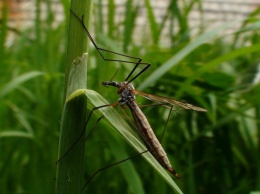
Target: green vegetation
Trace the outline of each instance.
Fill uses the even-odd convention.
[[[260,190],[260,145],[259,141],[260,127],[260,84],[254,80],[259,73],[260,32],[259,9],[254,10],[242,24],[240,28],[230,33],[236,21],[228,22],[212,30],[202,23],[195,34],[189,25],[188,16],[194,7],[202,8],[198,1],[194,0],[180,9],[176,1],[169,4],[161,22],[156,21],[153,7],[148,0],[144,4],[147,14],[148,26],[144,33],[135,33],[135,23],[141,6],[135,4],[130,0],[125,5],[127,11],[120,17],[120,23],[116,22],[114,1],[110,0],[105,12],[101,1],[95,1],[91,31],[97,43],[102,47],[118,52],[140,57],[146,62],[150,62],[152,66],[134,82],[135,86],[145,92],[165,96],[184,101],[207,109],[208,113],[199,113],[178,109],[171,116],[162,143],[175,169],[181,177],[181,181],[173,179],[184,193],[248,193]],[[39,1],[36,1],[36,15],[33,26],[18,34],[11,45],[6,45],[7,36],[11,31],[7,24],[7,7],[3,6],[0,36],[0,148],[0,193],[7,194],[12,193],[16,194],[25,193],[39,194],[54,193],[61,117],[64,99],[65,67],[67,59],[67,32],[69,17],[69,4],[65,1],[61,1],[65,15],[65,21],[57,26],[53,25],[55,12],[51,10],[51,3],[46,2],[48,10],[40,10]],[[162,193],[173,193],[172,188],[141,156],[99,173],[87,186],[83,193]],[[92,135],[85,144],[85,167],[83,184],[98,169],[133,155],[137,152],[126,143],[118,133],[112,130],[107,122],[107,116],[97,124]],[[114,80],[123,81],[133,66],[129,65],[103,61],[90,43],[91,49],[88,56],[87,88],[96,91],[112,103],[119,99],[114,88],[104,88],[100,83],[111,79],[119,66],[119,71]],[[164,107],[146,107],[142,108],[155,132],[160,137],[168,115],[168,109]],[[100,115],[95,113],[88,125],[87,132],[94,127]],[[141,104],[150,104],[140,98],[136,99]],[[171,26],[165,37],[163,29],[168,29],[166,24]],[[48,16],[43,20],[39,19],[43,12]],[[168,40],[168,47],[159,43]],[[116,58],[113,54],[106,57]],[[117,107],[118,114],[123,115]],[[89,105],[88,112],[93,107]]]
[[[56,175],[56,182],[55,193],[70,194],[80,194],[82,190],[84,170],[84,155],[85,151],[84,140],[84,132],[82,135],[83,127],[85,129],[87,100],[83,94],[69,100],[69,96],[77,90],[86,88],[87,78],[87,54],[88,50],[87,45],[87,40],[84,39],[85,33],[82,28],[76,17],[70,17],[68,38],[67,55],[64,94],[64,106],[62,111],[60,132],[59,139],[58,161],[56,162],[57,166]],[[77,0],[71,2],[71,13],[85,16],[84,20],[87,24],[90,23],[90,19],[92,11],[92,1],[75,1]],[[71,152],[67,151],[72,148]],[[75,144],[75,147],[71,146]]]

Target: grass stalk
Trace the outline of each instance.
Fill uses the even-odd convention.
[[[86,119],[86,99],[84,95],[80,95],[68,98],[70,94],[77,90],[86,88],[87,77],[86,72],[87,72],[86,57],[87,56],[82,54],[87,52],[87,44],[88,44],[86,36],[81,24],[74,15],[70,14],[67,55],[65,79],[64,100],[64,106],[62,114],[61,125],[58,159],[56,177],[56,194],[77,194],[82,192],[84,165],[84,132],[82,135]],[[92,1],[87,1],[71,1],[71,10],[80,17],[84,14],[85,23],[87,27],[89,23],[92,6]],[[70,147],[77,142],[75,146]],[[67,152],[70,148],[71,150]]]
[[[80,56],[87,51],[88,41],[85,31],[83,29],[81,24],[76,17],[71,14],[71,16],[69,22],[68,46],[67,51],[67,58],[65,72],[65,87],[66,85],[64,92],[64,102],[68,95],[67,91],[68,85],[68,80],[72,64],[75,59]],[[75,14],[81,18],[84,14],[84,22],[87,27],[88,27],[90,21],[92,6],[92,1],[84,2],[86,1],[82,1],[78,0],[80,1],[71,1],[71,8],[70,8]]]

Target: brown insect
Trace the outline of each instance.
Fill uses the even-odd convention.
[[[117,92],[120,96],[120,98],[117,102],[122,107],[127,106],[130,110],[135,121],[138,132],[141,136],[148,150],[161,165],[178,179],[180,178],[172,166],[161,144],[155,135],[146,117],[141,110],[135,101],[135,95],[139,95],[150,100],[163,105],[168,105],[180,107],[186,109],[195,111],[206,112],[207,110],[190,104],[178,101],[173,99],[155,95],[150,94],[135,90],[134,86],[130,83],[126,82],[119,83],[115,81],[107,81],[102,83],[102,85],[107,86],[113,86],[118,88]]]

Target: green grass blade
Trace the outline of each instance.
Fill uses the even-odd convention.
[[[84,128],[86,115],[86,99],[83,92],[76,95],[69,95],[78,89],[86,87],[86,56],[84,53],[83,57],[79,57],[75,59],[72,65],[69,76],[67,93],[68,99],[66,100],[62,115],[61,124],[61,132],[60,137],[59,148],[57,174],[56,189],[56,193],[66,193],[64,194],[81,193],[83,186],[84,159],[84,152],[85,148],[84,143],[84,136],[77,142],[78,138],[82,136],[82,132]],[[69,155],[64,155],[71,147],[73,149],[67,154]],[[73,148],[72,146],[76,141],[77,143]]]
[[[75,58],[82,56],[84,52],[85,53],[87,52],[87,48],[88,40],[86,37],[86,34],[79,20],[72,14],[71,13],[70,17],[68,41],[67,58],[66,66],[65,81],[64,101],[65,101],[67,93],[67,89],[69,75],[72,64]],[[88,27],[90,20],[90,16],[92,8],[92,1],[84,2],[86,1],[82,1],[78,0],[80,1],[72,1],[71,4],[71,9],[80,19],[84,14],[84,22],[87,27]]]
[[[125,5],[125,7],[126,11],[124,16],[125,20],[123,28],[123,51],[126,52],[129,45],[130,44],[131,44],[133,34],[135,25],[135,22],[137,18],[137,14],[139,10],[139,5],[134,6],[133,3],[134,3],[133,0],[128,0]]]
[[[27,132],[20,131],[16,131],[6,130],[5,131],[1,131],[0,134],[0,138],[7,137],[14,137],[18,138],[16,137],[23,138],[27,138],[32,139],[33,137],[33,135]]]
[[[116,8],[114,0],[109,0],[108,9],[108,33],[109,37],[113,37],[114,33],[112,32],[114,32],[115,18],[114,19],[115,13],[115,8]]]
[[[43,75],[43,73],[38,71],[31,71],[33,72],[28,72],[21,75],[17,77],[16,77],[6,84],[0,91],[0,98],[4,96],[12,91],[18,87],[25,82],[36,77]]]
[[[81,135],[81,133],[84,127],[86,115],[86,110],[84,107],[86,104],[86,99],[83,93],[70,97],[65,104],[62,115],[61,124],[61,129],[59,149],[59,153],[58,158],[62,158],[60,161],[58,161],[56,181],[56,194],[77,194],[82,193],[84,168],[84,137],[80,139],[77,143],[67,155],[63,158],[64,155],[71,147],[77,140]]]
[[[226,29],[231,27],[234,22],[232,24],[230,21],[219,27],[212,30],[201,35],[182,49],[174,56],[158,68],[149,76],[145,79],[143,83],[137,88],[141,90],[142,90],[146,87],[154,82],[162,76],[169,70],[176,65],[189,54],[198,47],[215,36],[220,32]]]
[[[141,194],[145,194],[144,187],[143,189],[142,181],[132,161],[133,160],[127,160],[129,161],[119,164],[118,167],[120,169],[129,187],[129,192]],[[106,132],[106,137],[109,141],[108,143],[112,154],[113,154],[116,159],[116,161],[120,161],[122,160],[130,157],[127,153],[126,149],[122,146],[119,144],[123,142],[118,140],[121,140],[117,138],[113,134],[108,132],[107,134]],[[107,130],[107,126],[106,125],[104,130]]]
[[[77,194],[82,193],[84,168],[84,153],[85,149],[84,142],[84,135],[67,155],[63,156],[80,137],[85,124],[86,114],[86,99],[83,93],[76,96],[70,96],[71,93],[78,89],[86,88],[87,77],[86,74],[87,69],[86,62],[86,56],[82,54],[87,52],[87,41],[85,32],[79,20],[72,14],[70,16],[69,33],[66,68],[65,81],[64,100],[65,102],[62,114],[60,138],[59,144],[58,163],[56,174],[56,194]],[[92,1],[75,1],[71,1],[71,9],[78,17],[85,16],[84,19],[88,22],[85,22],[87,27],[89,22],[92,8]]]
[[[69,76],[68,87],[66,97],[67,98],[75,91],[78,89],[86,88],[87,68],[86,70],[87,53],[85,53],[80,57],[76,58],[73,62],[73,64],[71,68]]]
[[[193,76],[189,78],[182,83],[180,88],[176,93],[176,98],[180,97],[181,95],[184,91],[187,86],[193,84],[191,83],[204,73],[228,60],[234,59],[240,56],[251,53],[256,52],[260,50],[260,44],[256,44],[248,47],[243,47],[233,51],[231,51],[224,55],[222,55],[213,60],[206,65],[201,67],[197,72],[196,75]]]
[[[156,21],[155,16],[153,12],[152,6],[151,5],[150,0],[145,0],[145,5],[147,10],[149,23],[150,25],[150,30],[152,35],[153,41],[154,44],[156,45],[158,43],[159,39],[159,30],[158,25]]]
[[[100,114],[104,115],[107,125],[112,127],[116,132],[136,150],[140,153],[141,152],[145,150],[147,150],[143,143],[138,139],[136,135],[126,122],[114,108],[109,107],[107,108],[103,108],[98,110]],[[142,155],[146,160],[162,177],[172,188],[176,193],[182,193],[182,191],[181,191],[173,180],[165,170],[154,158],[150,153],[144,153],[146,154],[142,154]],[[95,107],[100,106],[105,104],[109,104],[104,98],[94,91],[90,90],[85,90],[87,98],[88,98],[90,102],[88,109],[91,106]],[[83,91],[76,91],[80,93]]]
[[[0,40],[0,56],[1,60],[3,60],[5,55],[5,46],[7,35],[8,29],[7,25],[8,17],[8,6],[7,1],[3,1],[2,5],[0,6],[2,7],[1,12],[1,23]]]

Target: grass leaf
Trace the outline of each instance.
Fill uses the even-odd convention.
[[[219,26],[219,27],[209,31],[201,35],[178,52],[178,53],[163,64],[147,77],[144,81],[138,88],[138,89],[142,90],[148,86],[149,85],[153,83],[162,76],[168,71],[176,65],[189,54],[198,47],[215,36],[220,32],[226,29],[231,27],[234,23],[228,22],[223,25]]]
[[[119,133],[121,137],[125,140],[136,150],[140,153],[146,150],[147,150],[143,143],[138,139],[136,135],[121,116],[112,107],[107,107],[109,108],[103,108],[98,110],[101,114],[105,116],[105,119],[106,123]],[[175,191],[177,193],[182,193],[182,191],[181,191],[173,180],[166,171],[155,159],[150,153],[144,153],[146,154],[142,154],[142,155],[146,160],[162,177]],[[94,108],[105,104],[109,104],[104,98],[94,91],[92,90],[85,90],[85,93],[87,97],[90,101],[88,108],[90,108],[92,103]],[[81,93],[83,91],[76,91]]]
[[[36,77],[43,75],[43,73],[38,71],[30,71],[32,72],[28,72],[21,75],[13,79],[5,85],[4,86],[1,90],[0,93],[0,97],[2,97],[9,93],[18,87],[25,82]]]

